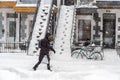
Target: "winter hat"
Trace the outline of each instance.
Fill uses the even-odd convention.
[[[48,38],[51,34],[50,33],[46,33],[46,34],[45,38],[49,39]]]

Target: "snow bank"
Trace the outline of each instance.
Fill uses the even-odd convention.
[[[104,60],[100,61],[89,60],[83,59],[71,59],[68,61],[60,60],[56,59],[59,57],[57,57],[53,59],[51,57],[51,67],[53,71],[52,72],[46,69],[46,63],[42,63],[47,61],[42,61],[42,62],[38,68],[37,71],[33,71],[32,68],[34,65],[38,60],[38,56],[27,56],[26,54],[20,53],[0,53],[0,80],[120,80],[120,59],[117,54],[115,50],[113,49],[109,50],[105,50],[104,52],[105,54],[104,56]],[[53,56],[53,54],[50,55]],[[68,57],[66,56],[65,56],[66,58]]]
[[[85,79],[82,80],[119,80],[120,79],[119,75],[116,74],[109,71],[98,69],[99,70],[94,70],[90,73],[91,74],[83,78]]]

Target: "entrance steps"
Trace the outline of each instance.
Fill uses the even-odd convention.
[[[66,55],[70,56],[71,50],[70,45],[71,33],[73,20],[73,16],[74,6],[63,6],[65,5],[61,6],[60,13],[60,15],[57,28],[56,34],[54,47],[56,51],[56,54],[65,55]]]
[[[50,14],[50,11],[52,6],[51,3],[52,5],[52,0],[48,3],[50,4],[46,3],[48,4],[44,4],[44,0],[41,0],[41,3],[39,7],[37,15],[36,20],[34,27],[34,29],[32,35],[32,39],[31,39],[28,51],[29,56],[30,55],[32,55],[39,52],[38,45],[39,39],[40,41],[43,37],[44,39],[45,33],[46,35],[47,26]]]

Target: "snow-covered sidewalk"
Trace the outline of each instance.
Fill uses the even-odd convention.
[[[104,60],[102,61],[85,60],[79,59],[72,59],[72,57],[69,61],[64,59],[65,57],[58,58],[59,56],[56,54],[55,53],[54,57],[51,61],[53,71],[51,72],[47,70],[46,69],[46,64],[43,63],[44,61],[45,63],[45,58],[41,65],[38,67],[37,71],[33,71],[32,68],[34,64],[38,61],[38,56],[27,56],[26,54],[14,53],[0,53],[0,80],[120,80],[120,59],[116,53],[116,51],[111,49],[109,50],[105,50]],[[56,59],[55,57],[56,55]],[[67,58],[67,55],[66,57]]]

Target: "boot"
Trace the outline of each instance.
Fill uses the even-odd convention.
[[[50,66],[51,65],[47,64],[47,69],[51,71],[52,71],[50,68]]]
[[[36,67],[34,65],[33,70],[36,71]]]

